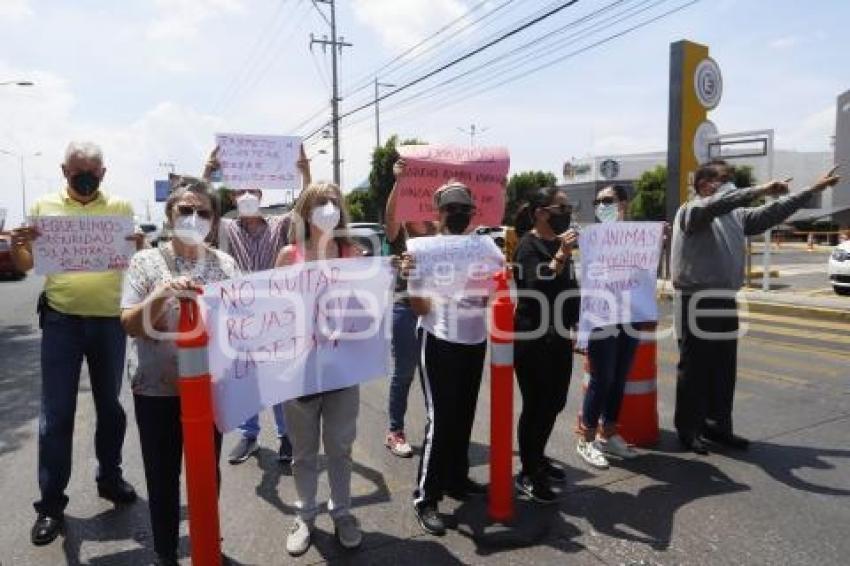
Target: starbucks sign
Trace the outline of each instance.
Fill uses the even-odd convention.
[[[694,85],[697,98],[703,107],[708,110],[712,110],[719,104],[722,94],[723,83],[721,73],[718,65],[712,58],[704,58],[697,66],[694,75]]]

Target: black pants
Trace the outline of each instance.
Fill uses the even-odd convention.
[[[565,408],[571,376],[573,357],[571,341],[555,334],[549,334],[537,340],[517,341],[515,345],[515,370],[523,402],[522,410],[518,424],[518,440],[523,473],[532,476],[539,470],[544,461],[544,451],[553,429],[557,416]]]
[[[444,492],[460,486],[468,478],[469,466],[468,450],[474,420],[486,349],[486,342],[474,345],[460,344],[444,341],[420,329],[420,376],[425,397],[427,417],[426,433],[419,465],[417,488],[414,494],[415,505],[435,503],[441,499]]]
[[[676,397],[675,425],[681,438],[689,439],[702,433],[707,422],[721,431],[732,432],[732,415],[737,366],[737,332],[739,327],[736,302],[734,298],[701,298],[698,302],[692,295],[682,295],[677,298],[680,360],[678,366]],[[724,311],[723,316],[708,315],[699,311],[708,310]]]
[[[177,554],[179,535],[180,511],[180,479],[182,463],[183,446],[180,404],[180,397],[162,397],[134,395],[135,410],[143,458],[155,552],[159,555],[173,557]],[[220,455],[222,435],[215,429],[216,462]],[[217,467],[217,472],[220,485],[220,471]]]

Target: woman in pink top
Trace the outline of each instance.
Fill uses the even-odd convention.
[[[350,549],[358,547],[363,539],[357,519],[350,513],[350,485],[352,465],[351,451],[356,435],[356,423],[359,407],[359,387],[355,386],[311,395],[284,402],[284,414],[293,448],[293,473],[298,499],[298,512],[287,539],[286,547],[289,554],[296,556],[308,551],[310,537],[318,511],[317,496],[319,442],[324,443],[330,488],[329,512],[334,522],[337,539],[343,547]],[[283,248],[277,258],[276,266],[281,267],[298,263],[359,256],[361,252],[343,235],[347,225],[347,217],[339,187],[330,183],[314,183],[302,192],[293,209],[289,238],[290,244]]]

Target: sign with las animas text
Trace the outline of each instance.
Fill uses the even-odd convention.
[[[494,147],[467,148],[435,145],[409,145],[396,148],[405,162],[404,174],[397,180],[397,194],[396,214],[398,219],[404,221],[437,220],[438,213],[434,206],[433,195],[437,188],[453,179],[465,184],[472,192],[477,209],[472,225],[500,226],[504,214],[506,177],[510,167],[510,158],[506,148]]]
[[[120,216],[45,216],[31,218],[30,222],[41,234],[32,244],[35,273],[42,275],[66,272],[99,272],[113,270],[124,270],[128,267],[130,258],[136,250],[134,242],[125,238],[134,234],[134,223],[132,217]]]
[[[297,168],[297,162],[299,158],[301,142],[300,138],[292,136],[276,136],[237,134],[216,134],[216,141],[218,152],[217,156],[221,167],[221,182],[228,187],[233,189],[300,190],[300,174]]]
[[[645,322],[657,320],[656,286],[657,272],[663,241],[663,223],[649,222],[612,222],[592,225],[582,230],[578,240],[581,253],[581,300],[579,330],[579,345],[586,345],[589,335],[594,329],[617,324]]]
[[[352,258],[312,262],[256,273],[206,286],[202,295],[209,338],[209,366],[213,381],[216,425],[223,432],[231,430],[262,409],[293,398],[347,387],[388,374],[390,330],[386,320],[391,311],[393,274],[389,258]]]

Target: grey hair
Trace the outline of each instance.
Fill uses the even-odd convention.
[[[67,146],[63,163],[67,165],[72,158],[79,157],[85,160],[93,160],[103,164],[103,153],[101,148],[95,143],[86,141],[72,141]]]

